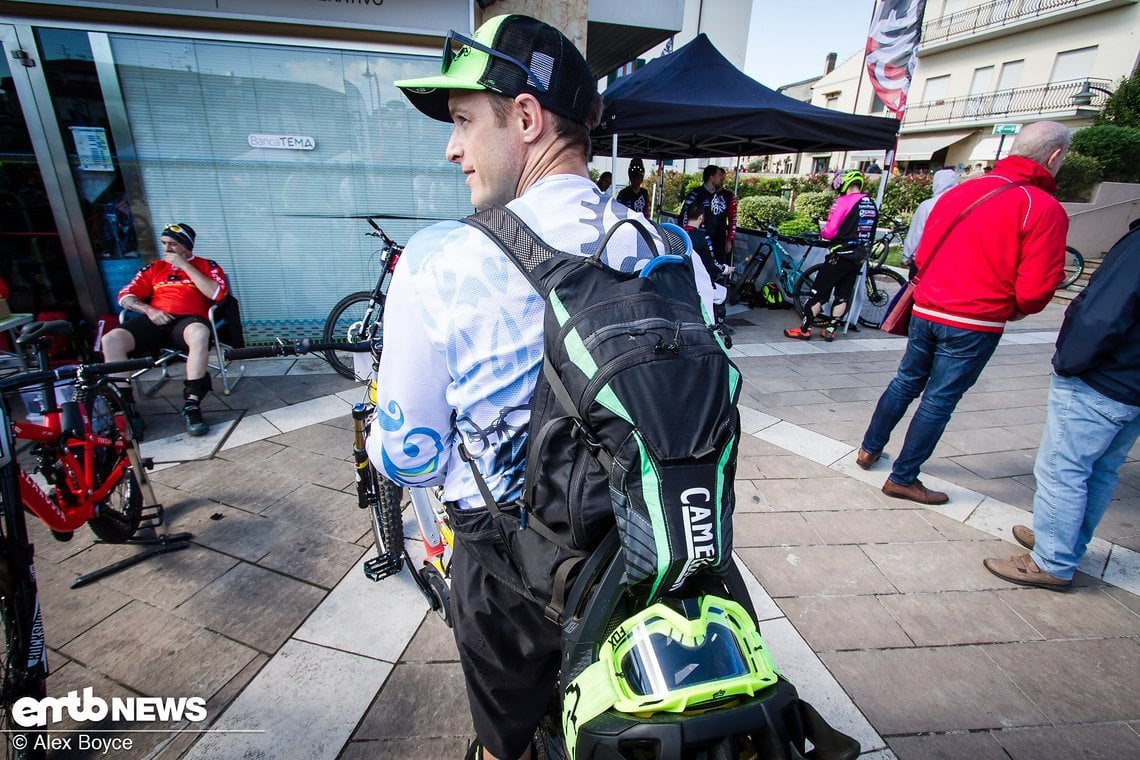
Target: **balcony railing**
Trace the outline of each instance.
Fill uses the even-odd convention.
[[[1107,80],[1097,79],[1081,79],[1046,84],[1032,87],[1016,88],[974,95],[908,104],[905,116],[904,123],[910,126],[943,122],[986,121],[999,117],[1072,111],[1078,106],[1072,100],[1086,82],[1097,87],[1106,88],[1113,84]],[[1081,107],[1102,108],[1108,96],[1103,93],[1091,91],[1091,104]]]
[[[1043,15],[1061,9],[1077,7],[1087,4],[1095,0],[994,0],[994,1],[935,19],[924,21],[921,44],[930,44],[943,41],[956,36],[979,32]]]

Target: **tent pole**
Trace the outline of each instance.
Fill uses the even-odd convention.
[[[739,154],[735,159],[734,174],[734,187],[733,192],[734,196],[738,196],[738,190],[740,181],[741,157]]]
[[[616,166],[618,147],[618,136],[615,131],[612,137],[611,164],[611,189],[609,193],[611,197],[616,197],[612,189],[617,184],[618,176]]]
[[[880,181],[877,194],[876,203],[877,208],[881,210],[886,186],[892,173],[895,153],[894,148],[887,150],[884,164],[885,168]]]

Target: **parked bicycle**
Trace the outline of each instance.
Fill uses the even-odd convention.
[[[802,316],[802,303],[795,298],[796,285],[804,273],[803,264],[808,258],[807,253],[801,258],[793,256],[783,245],[788,244],[811,247],[822,245],[818,238],[785,236],[773,227],[767,226],[768,236],[764,238],[756,252],[745,260],[741,267],[739,276],[734,276],[726,299],[728,304],[733,305],[742,302],[753,303],[758,301],[761,289],[765,283],[757,283],[758,278],[769,258],[774,257],[775,273],[774,282],[787,302],[792,304]]]
[[[358,291],[344,297],[333,308],[327,318],[323,329],[322,340],[326,343],[344,343],[371,342],[381,336],[384,305],[387,289],[404,247],[390,239],[371,217],[366,220],[373,230],[365,235],[380,238],[384,244],[380,252],[380,274],[372,291]],[[351,356],[343,351],[326,351],[324,355],[329,364],[340,374],[349,379],[355,378]]]
[[[1058,290],[1067,288],[1075,284],[1084,272],[1085,262],[1083,255],[1075,248],[1071,246],[1066,246],[1066,257],[1064,269],[1064,277],[1057,288]]]
[[[892,247],[902,244],[909,229],[909,225],[904,223],[901,219],[895,217],[892,221],[891,229],[883,236],[874,241],[871,246],[868,260],[870,265],[885,265],[889,254]]]
[[[381,345],[378,332],[374,341],[349,343],[315,343],[307,340],[231,350],[226,353],[228,359],[242,360],[323,353],[324,356],[370,352],[372,369],[364,401],[353,406],[353,455],[359,508],[369,510],[377,555],[366,561],[363,572],[374,582],[398,574],[405,567],[415,567],[403,531],[403,489],[382,476],[370,462],[365,447],[376,399],[375,372],[378,367]],[[410,574],[430,606],[451,626],[448,582],[453,536],[438,488],[409,488],[410,501],[425,555],[422,566]]]
[[[108,375],[147,367],[153,360],[142,359],[50,369],[45,348],[56,337],[70,334],[72,328],[65,321],[29,324],[17,342],[37,347],[40,369],[0,379],[0,583],[0,623],[3,629],[3,669],[0,684],[0,736],[6,756],[25,759],[45,757],[42,729],[25,730],[12,719],[12,706],[21,698],[43,699],[49,670],[31,543],[25,516],[29,511],[44,522],[58,540],[68,540],[75,529],[87,523],[103,541],[124,542],[138,530],[145,505],[139,481],[143,464],[133,443],[121,398],[108,379]],[[32,387],[45,393],[42,424],[14,421],[9,406],[11,392]],[[46,492],[20,464],[14,443],[19,439],[33,442],[29,454],[35,470],[51,488]],[[55,399],[55,382],[74,379],[74,399],[60,404]]]

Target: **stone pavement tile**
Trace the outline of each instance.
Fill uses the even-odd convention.
[[[1140,594],[1140,552],[1118,546],[1112,549],[1102,576],[1105,581],[1125,589],[1135,594]],[[1099,540],[1094,538],[1088,554],[1092,554],[1092,546]],[[1084,559],[1089,558],[1087,553],[1080,566],[1083,570]]]
[[[345,747],[338,760],[374,760],[386,758],[400,758],[400,760],[438,760],[442,758],[459,758],[465,756],[471,737],[457,737],[435,738],[416,737],[372,740],[368,741],[350,741]]]
[[[839,401],[829,400],[824,403],[804,403],[800,405],[803,410],[814,417],[819,423],[836,424],[843,422],[856,422],[865,426],[872,416],[875,406],[874,402],[866,401]]]
[[[946,430],[941,439],[955,448],[963,455],[984,454],[995,452],[1026,448],[1024,437],[1008,432],[1005,428],[999,427],[965,430]]]
[[[735,498],[735,513],[764,512],[773,511],[766,497],[760,488],[765,481],[744,480],[738,477],[734,482]]]
[[[354,565],[294,634],[294,639],[345,652],[364,656],[376,661],[396,662],[428,612],[427,602],[406,569],[401,573],[378,582],[371,581],[363,574],[363,560]]]
[[[1115,758],[1140,757],[1140,736],[1125,723],[1104,723],[1095,725],[1044,727],[990,732],[1011,758]]]
[[[836,421],[824,423],[814,422],[803,424],[802,427],[818,434],[841,442],[854,449],[860,445],[867,426],[869,418],[862,420]]]
[[[818,390],[809,390],[802,387],[779,391],[768,391],[755,393],[754,397],[758,400],[762,400],[765,406],[775,407],[784,406],[812,406],[835,402],[822,392]],[[779,380],[780,384],[785,382],[799,384],[800,380]]]
[[[1011,760],[991,732],[965,733],[957,732],[953,733],[912,736],[888,737],[886,741],[898,760],[961,760],[966,757],[972,760]]]
[[[1047,365],[1043,365],[1042,372],[1039,376],[1007,377],[988,376],[985,372],[976,384],[971,388],[970,393],[977,392],[1014,391],[1026,388],[1048,388],[1050,383],[1050,376]]]
[[[210,426],[209,432],[201,436],[190,436],[183,427],[177,434],[162,437],[158,437],[155,431],[148,430],[148,435],[139,448],[143,457],[151,458],[157,463],[174,462],[207,459],[223,444],[225,438],[236,424],[241,412],[228,411],[207,413],[206,420]]]
[[[330,590],[340,582],[365,552],[365,547],[335,539],[305,525],[298,525],[286,522],[286,530],[280,533],[274,533],[275,540],[271,549],[257,561],[258,565]]]
[[[868,383],[858,376],[853,374],[843,374],[843,369],[828,365],[826,368],[821,367],[819,372],[803,373],[798,381],[803,390],[824,391],[841,388],[869,388]],[[849,402],[863,403],[864,400],[848,399]],[[839,403],[833,397],[831,403]],[[803,403],[812,403],[810,400]]]
[[[59,541],[51,533],[47,526],[40,521],[28,515],[26,522],[30,541],[35,547],[35,561],[37,566],[42,562],[61,563],[96,546],[96,537],[89,527],[82,527],[74,533],[71,541]]]
[[[786,454],[779,456],[749,457],[749,463],[755,466],[756,471],[750,479],[765,480],[835,478],[835,473],[827,467],[794,454]]]
[[[156,555],[96,582],[165,610],[173,609],[199,590],[215,580],[236,564],[237,560],[201,546],[191,543],[187,548]],[[65,570],[81,576],[146,550],[136,546],[104,544],[98,546],[62,564]]]
[[[898,647],[912,647],[914,643],[880,603],[880,599],[887,599],[891,597],[861,596],[823,596],[780,599],[779,604],[789,620],[817,652],[856,649],[884,649]]]
[[[1140,679],[1136,678],[1140,652],[1140,645],[1135,638],[1119,638],[983,645],[982,649],[997,667],[1044,712],[1050,722],[1077,723],[1135,720],[1140,712]]]
[[[963,476],[958,479],[957,484],[961,486],[1023,510],[1031,510],[1035,490],[1033,486],[1026,486],[1024,482],[1013,477],[981,478],[974,476]]]
[[[286,447],[276,455],[269,457],[258,465],[267,472],[262,474],[261,478],[287,478],[291,480],[299,473],[303,473],[307,482],[335,490],[342,490],[355,481],[354,469],[351,464],[342,459]]]
[[[336,428],[343,431],[352,431],[354,426],[351,414],[345,414],[326,421],[320,424]],[[349,400],[344,393],[337,395],[348,402]],[[359,396],[358,390],[345,393],[352,393]],[[361,399],[357,398],[349,403],[354,404]],[[348,440],[351,441],[351,435]]]
[[[256,733],[211,733],[199,740],[184,757],[188,760],[229,760],[233,758],[304,758],[308,760],[334,760],[338,756],[392,668],[390,664],[298,641],[288,641],[212,727],[219,730],[260,732]]]
[[[263,412],[263,417],[284,433],[319,423],[335,417],[340,416],[351,410],[351,405],[342,399],[335,396],[329,395],[310,399],[284,407]]]
[[[279,444],[272,443],[267,440],[252,441],[232,448],[225,448],[217,454],[217,458],[249,465],[253,465],[281,452],[283,447]]]
[[[153,482],[192,492],[208,486],[214,480],[217,464],[214,460],[203,460],[201,461],[193,461],[170,468],[166,468],[158,472],[152,473],[151,478]]]
[[[356,495],[320,486],[306,483],[282,498],[261,513],[268,518],[287,521],[302,525],[343,541],[352,542],[371,532],[371,525],[366,511],[359,508]]]
[[[852,387],[832,387],[828,388],[823,391],[828,397],[836,401],[862,401],[877,402],[883,391],[881,387],[874,387],[863,385]]]
[[[858,741],[864,754],[886,747],[885,743],[864,714],[824,665],[816,654],[788,620],[778,619],[760,623],[760,632],[782,675],[795,685],[800,698],[810,703],[831,726]]]
[[[794,511],[881,510],[896,506],[898,502],[893,500],[889,506],[877,490],[863,483],[844,477],[838,471],[830,470],[830,477],[804,480],[795,479],[767,480],[756,484],[775,511]]]
[[[1140,635],[1140,614],[1122,605],[1108,593],[1110,587],[1084,588],[1069,594],[1036,594],[1033,589],[1019,588],[996,592],[1000,599],[1045,638],[1052,639],[1123,637]]]
[[[822,653],[821,659],[879,732],[884,735],[970,730],[1041,724],[1047,721],[1041,710],[999,670],[979,646]]]
[[[800,383],[800,377],[795,375],[783,376],[760,375],[746,380],[744,393],[767,406],[777,406],[777,404],[768,404],[767,399],[771,394],[784,393],[795,393],[802,390]]]
[[[346,461],[351,460],[353,439],[351,434],[340,428],[325,424],[317,424],[274,436],[268,440],[273,443],[315,453],[334,458],[338,457]]]
[[[986,537],[984,533],[978,529],[965,525],[962,521],[938,512],[933,509],[922,509],[918,513],[921,518],[929,524],[939,533],[942,540],[951,541],[974,541],[981,540]]]
[[[1002,597],[996,592],[975,592],[915,593],[881,597],[882,604],[917,646],[936,646],[1038,640],[1044,637],[1002,601]]]
[[[1047,397],[1047,387],[1021,387],[1009,390],[989,391],[972,389],[963,396],[956,409],[965,412],[1030,406],[1040,408],[1044,408]]]
[[[1123,590],[1117,587],[1106,585],[1100,589],[1102,593],[1106,594],[1118,603],[1135,614],[1140,615],[1140,596]]]
[[[737,549],[748,547],[773,546],[814,545],[823,543],[821,537],[811,528],[802,515],[794,513],[737,513],[733,519],[733,546]]]
[[[216,581],[203,589],[173,611],[177,615],[268,654],[274,654],[325,596],[324,590],[247,563],[240,563]]]
[[[44,627],[48,641],[52,647],[58,648],[131,602],[131,597],[104,584],[93,583],[74,590],[69,587],[77,575],[51,562],[41,561],[37,558],[35,565],[37,583]]]
[[[863,546],[864,550],[877,569],[902,593],[916,592],[971,591],[1008,588],[1009,584],[988,572],[982,565],[982,560],[989,557],[1010,555],[1009,546],[995,540],[985,541],[963,541],[883,544]]]
[[[885,593],[893,593],[895,589],[858,546],[799,546],[787,548],[743,548],[738,554],[768,592],[774,597]]]
[[[738,457],[736,465],[735,479],[752,481],[762,479],[763,475],[758,463],[759,457]]]
[[[755,612],[757,621],[761,622],[785,618],[784,614],[768,592],[761,584],[739,555],[734,552],[734,563],[743,580]]]
[[[955,457],[954,461],[974,474],[984,478],[996,478],[1032,474],[1037,448],[1026,448],[1022,449],[998,451],[990,453]]]
[[[293,528],[279,520],[275,520],[226,505],[204,500],[185,510],[178,513],[176,530],[193,532],[195,543],[225,554],[231,555],[250,562],[258,560],[270,551],[281,541],[283,536],[292,532]]]
[[[741,436],[738,448],[738,457],[753,456],[772,456],[787,455],[786,450],[776,445],[760,439],[750,434]],[[777,420],[773,419],[773,423]]]
[[[937,541],[941,538],[938,532],[919,515],[920,509],[895,508],[891,509],[827,512],[805,512],[803,516],[808,525],[828,544],[869,544],[903,542]]]
[[[234,449],[252,442],[259,441],[279,433],[279,430],[259,414],[244,416],[233,429],[220,449],[218,454]]]
[[[209,698],[257,656],[254,650],[140,601],[134,601],[63,647],[62,651],[70,657],[142,694],[150,696],[194,696]]]
[[[970,411],[955,411],[948,425],[947,430],[976,429],[1022,425],[1044,422],[1045,410],[1039,406],[1027,407],[1019,406],[988,410]]]
[[[452,630],[446,625],[438,614],[428,614],[400,657],[399,662],[433,662],[458,661],[458,655]]]
[[[742,399],[747,403],[778,419],[777,425],[781,424],[802,425],[821,422],[817,417],[796,405],[786,406],[769,405],[763,402],[763,394],[752,394],[748,400]]]
[[[362,720],[352,740],[408,739],[434,737],[451,737],[462,739],[474,736],[461,668],[458,662],[402,663],[396,666]]]
[[[754,433],[777,423],[779,419],[748,406],[742,401],[738,406],[742,435],[741,446],[745,440],[754,441],[768,446],[772,446],[754,437]]]
[[[851,452],[851,447],[833,439],[811,431],[787,421],[783,421],[756,433],[757,437],[775,444],[820,464],[829,465]]]
[[[263,463],[257,462],[249,463],[220,460],[213,460],[214,476],[208,484],[197,484],[193,486],[176,486],[181,490],[185,490],[200,496],[253,513],[261,513],[307,484],[303,468],[290,473],[266,472]]]

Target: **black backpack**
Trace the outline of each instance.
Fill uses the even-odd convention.
[[[651,234],[630,218],[611,227],[593,256],[571,255],[546,246],[511,210],[493,206],[464,219],[496,242],[546,300],[543,365],[531,403],[524,488],[520,500],[497,505],[473,461],[465,454],[516,572],[505,578],[502,561],[486,569],[545,606],[548,619],[559,620],[568,590],[583,562],[616,525],[625,564],[624,584],[640,587],[649,601],[675,588],[699,570],[722,574],[731,560],[735,468],[739,434],[738,399],[742,380],[719,338],[704,319],[693,276],[693,263],[682,236],[657,228],[670,250],[657,255],[638,273],[624,273],[606,266],[601,257],[615,231],[628,222],[656,250]]]

